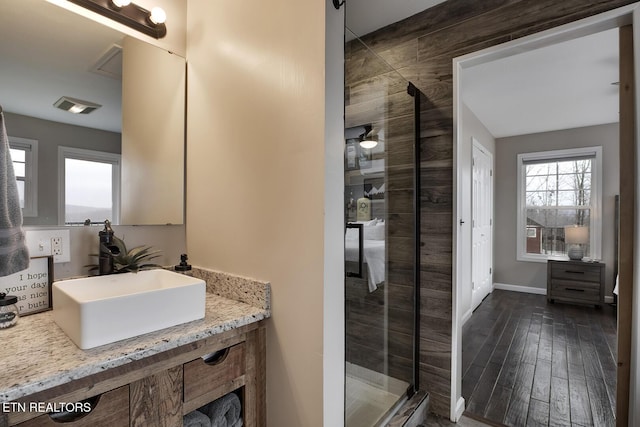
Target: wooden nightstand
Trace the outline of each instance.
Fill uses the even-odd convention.
[[[547,266],[547,300],[551,302],[559,301],[588,304],[593,304],[599,307],[603,306],[604,300],[605,268],[605,263],[593,262],[549,260]]]

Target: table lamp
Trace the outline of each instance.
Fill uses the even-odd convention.
[[[565,226],[565,244],[570,245],[567,253],[571,261],[572,260],[582,260],[584,253],[582,245],[589,243],[589,226]]]

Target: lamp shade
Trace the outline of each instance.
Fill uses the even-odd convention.
[[[565,226],[565,243],[570,244],[585,244],[589,242],[589,226]]]

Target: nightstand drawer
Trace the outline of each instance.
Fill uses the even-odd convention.
[[[599,284],[601,276],[601,268],[598,266],[582,265],[578,266],[574,264],[564,263],[553,263],[551,266],[551,277],[554,279],[561,279],[574,280],[582,282],[595,282]]]
[[[600,282],[587,282],[575,280],[567,280],[552,278],[551,280],[552,290],[563,288],[572,288],[581,289],[585,291],[595,291],[600,292]]]
[[[552,280],[551,286],[553,298],[567,298],[584,301],[595,302],[600,302],[600,288],[599,284],[587,283],[585,284],[589,286],[583,286],[585,283],[560,280]]]

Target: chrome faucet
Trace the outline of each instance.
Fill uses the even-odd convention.
[[[103,230],[99,232],[99,275],[113,274],[114,270],[114,263],[113,256],[119,254],[119,249],[113,242],[114,231],[111,227],[111,224],[109,220],[104,221],[105,226]]]

